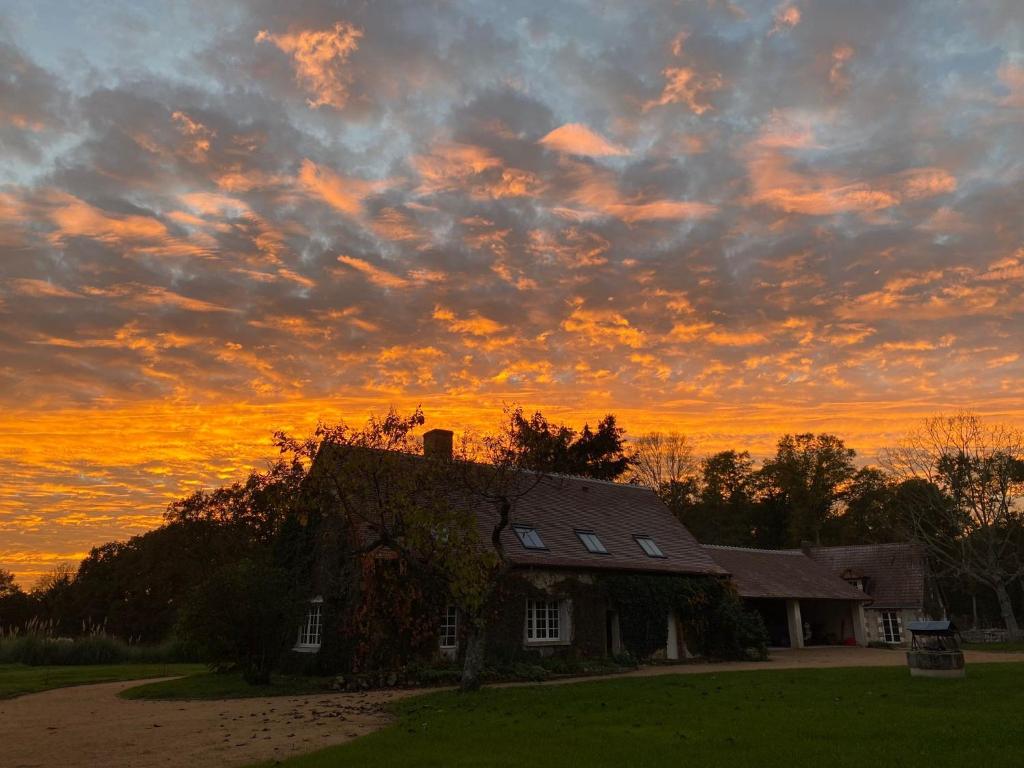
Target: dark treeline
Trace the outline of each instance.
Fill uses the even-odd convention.
[[[579,430],[516,410],[508,412],[505,446],[495,460],[520,468],[650,485],[700,542],[770,548],[797,547],[806,542],[827,545],[917,541],[927,547],[933,574],[941,584],[948,611],[958,618],[1017,630],[1016,618],[1024,607],[1024,532],[1020,504],[1024,491],[1024,441],[1009,427],[988,427],[969,414],[934,419],[883,456],[879,466],[858,466],[856,453],[833,434],[797,434],[780,437],[775,454],[756,462],[747,451],[730,450],[699,457],[691,444],[680,435],[650,434],[629,441],[612,415]],[[74,636],[100,626],[109,635],[152,644],[186,631],[194,637],[226,636],[212,623],[246,627],[250,635],[229,641],[258,647],[261,633],[293,631],[315,567],[316,548],[323,543],[314,519],[328,504],[309,478],[312,445],[279,436],[280,460],[232,486],[197,493],[169,505],[163,526],[140,536],[95,547],[77,568],[58,568],[28,593],[0,570],[0,628],[19,628],[34,620],[56,635]]]

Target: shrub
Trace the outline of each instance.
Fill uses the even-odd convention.
[[[51,665],[55,666],[88,665],[126,663],[161,663],[198,660],[196,652],[177,640],[170,640],[158,645],[144,645],[132,644],[95,629],[77,639],[49,636],[47,624],[34,623],[19,631],[10,631],[0,637],[0,663],[15,663],[36,666]]]
[[[300,608],[287,571],[259,557],[232,563],[220,569],[196,590],[187,606],[183,608],[179,630],[182,637],[201,651],[213,665],[222,669],[239,668],[249,684],[267,684],[273,666],[295,640],[300,620]]]

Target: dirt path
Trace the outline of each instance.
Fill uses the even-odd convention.
[[[0,763],[6,768],[47,768],[72,765],[82,768],[188,768],[195,766],[240,766],[292,756],[350,740],[384,726],[390,721],[382,705],[421,692],[412,690],[215,701],[170,702],[122,700],[115,694],[144,681],[135,681],[66,688],[0,701]],[[753,670],[904,665],[903,652],[852,647],[773,651],[769,662],[701,663],[644,667],[619,677],[631,677]],[[1024,653],[993,653],[967,651],[967,663],[1024,661]],[[544,684],[562,684],[603,679],[590,677],[559,680]]]
[[[390,691],[214,701],[163,702],[119,699],[116,693],[150,680],[71,687],[0,701],[0,764],[6,768],[48,768],[60,766],[127,768],[157,768],[205,766],[240,766],[302,754],[354,738],[380,728],[390,720],[382,704],[417,691]]]

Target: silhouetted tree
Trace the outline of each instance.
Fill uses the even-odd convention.
[[[989,587],[995,593],[1006,628],[1013,637],[1020,634],[1010,589],[1024,578],[1024,509],[1024,432],[1007,425],[986,423],[974,414],[963,412],[954,415],[932,417],[911,433],[897,447],[884,452],[885,463],[897,477],[927,481],[919,495],[907,497],[916,537],[927,546],[933,560],[947,574],[963,576]],[[937,495],[930,490],[933,486],[942,491]]]
[[[700,485],[696,503],[683,517],[683,521],[699,540],[705,543],[746,546],[755,543],[754,513],[756,504],[755,493],[755,473],[750,453],[726,450],[705,458],[700,464]]]
[[[788,511],[787,542],[790,546],[799,546],[803,540],[821,544],[822,532],[828,522],[836,513],[844,490],[857,471],[854,463],[855,451],[846,448],[842,440],[831,434],[806,434],[786,435],[778,442],[776,455],[764,463],[759,474],[762,489],[769,501],[784,504]]]
[[[899,542],[909,540],[911,536],[911,526],[904,507],[900,505],[896,485],[886,473],[876,467],[865,467],[856,472],[845,494],[845,508],[841,516],[833,520],[833,525],[828,528],[828,544],[862,544]]]
[[[629,468],[629,458],[625,453],[624,430],[618,427],[614,415],[605,416],[593,431],[587,423],[579,433],[567,426],[552,424],[539,411],[527,419],[521,408],[516,408],[509,413],[512,439],[511,448],[515,454],[517,463],[528,469],[548,473],[574,475],[606,480],[616,480]]]
[[[15,580],[14,574],[7,570],[0,568],[0,634],[4,629],[21,627],[32,618],[34,611],[33,601],[22,589]]]

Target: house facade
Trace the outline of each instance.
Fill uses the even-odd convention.
[[[516,494],[510,524],[499,534],[509,571],[501,587],[500,609],[488,629],[488,654],[510,659],[566,653],[584,657],[613,656],[621,652],[632,628],[623,626],[622,605],[609,597],[601,582],[611,576],[687,577],[723,581],[729,574],[714,561],[650,488],[577,477],[522,472],[515,481],[529,490]],[[455,660],[464,649],[467,631],[458,607],[448,604],[437,612],[435,655]],[[302,653],[320,652],[327,625],[324,614],[330,610],[330,600],[320,593],[311,602],[293,650]],[[687,631],[673,611],[664,612],[658,630],[665,638],[651,654],[666,659],[683,658],[690,654],[685,641]],[[472,506],[482,547],[490,546],[496,513],[492,502],[460,500]],[[451,452],[452,434],[444,430],[433,430],[424,436],[425,454],[442,458]],[[378,550],[372,557],[387,558],[387,551]]]
[[[911,622],[927,619],[926,597],[927,589],[927,565],[926,554],[921,546],[909,543],[827,547],[806,547],[804,553],[829,571],[863,593],[871,600],[864,605],[864,629],[867,642],[903,646],[909,645],[910,638],[906,628]]]

